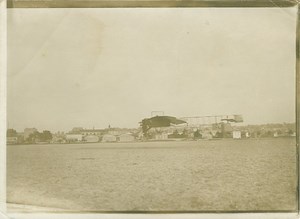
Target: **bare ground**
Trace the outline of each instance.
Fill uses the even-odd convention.
[[[189,142],[155,142],[133,143],[110,143],[59,145],[30,145],[8,146],[7,153],[7,193],[8,211],[42,211],[46,209],[52,211],[196,211],[296,211],[296,155],[295,138],[284,139],[195,141]]]

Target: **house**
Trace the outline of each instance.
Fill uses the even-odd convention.
[[[14,137],[6,137],[6,140],[7,144],[17,144],[18,142],[18,137],[16,136]]]
[[[117,140],[116,136],[108,134],[105,134],[102,139],[102,142],[116,142]]]
[[[135,140],[135,137],[130,133],[125,133],[127,134],[123,134],[119,136],[119,141],[122,142],[131,142]]]
[[[234,139],[241,139],[241,131],[235,130],[232,132],[233,136],[232,134],[233,138]]]
[[[95,135],[87,135],[89,136],[85,136],[84,139],[85,141],[91,143],[95,142],[99,142],[99,137]]]
[[[80,132],[84,129],[81,127],[74,127],[70,132],[70,133],[77,134],[82,133]]]
[[[155,136],[155,140],[167,140],[168,138],[168,134],[166,133],[159,133],[161,134],[156,134]]]
[[[105,132],[105,130],[101,129],[82,129],[80,132],[82,135],[87,136],[95,135],[96,136],[102,136]]]
[[[81,142],[83,140],[83,136],[80,134],[66,134],[66,141],[69,142]]]

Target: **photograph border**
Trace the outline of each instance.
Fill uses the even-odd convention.
[[[292,7],[298,4],[297,0],[244,0],[239,1],[237,0],[190,0],[186,1],[182,0],[130,0],[114,0],[110,1],[106,0],[7,0],[7,7],[10,8],[124,8],[139,7],[143,8],[152,7],[167,7],[165,8],[174,7],[255,7],[253,8],[262,7]]]
[[[297,211],[209,211],[185,211],[181,212],[177,211],[173,212],[157,211],[96,211],[89,212],[69,211],[56,213],[57,216],[61,213],[64,215],[71,213],[81,214],[86,216],[91,213],[98,213],[111,215],[116,214],[120,216],[124,214],[126,219],[131,214],[153,214],[157,215],[161,214],[166,215],[175,213],[184,216],[181,218],[186,218],[187,214],[194,214],[207,217],[207,213],[212,216],[215,214],[219,216],[224,214],[229,216],[231,214],[236,215],[240,213],[247,217],[248,213],[254,214],[267,213],[266,217],[271,216],[269,213],[273,213],[277,215],[281,215],[281,213],[291,213],[299,215],[300,206],[299,199],[300,195],[299,186],[300,178],[299,169],[299,153],[300,131],[300,80],[300,18],[299,14],[300,8],[300,3],[296,0],[288,1],[282,0],[270,1],[249,0],[251,1],[226,0],[208,1],[210,0],[198,1],[178,1],[174,0],[162,1],[158,0],[154,1],[113,1],[89,0],[85,1],[67,0],[9,0],[0,0],[0,58],[0,117],[1,121],[0,128],[0,140],[1,144],[0,151],[0,195],[0,219],[2,211],[6,216],[6,191],[6,176],[6,106],[7,98],[6,94],[7,72],[7,25],[6,10],[13,10],[13,8],[100,8],[174,8],[199,7],[203,8],[216,7],[224,8],[229,7],[255,8],[264,7],[270,8],[279,7],[297,7],[297,24],[295,32],[296,47],[295,50],[296,54],[295,77],[295,94],[296,138],[296,150],[297,192]],[[54,213],[56,212],[42,212],[45,213]],[[11,214],[17,216],[21,214]],[[40,215],[35,213],[35,216]]]
[[[0,0],[0,219],[6,214],[6,100],[7,98],[6,93],[7,71],[7,29],[6,0]]]

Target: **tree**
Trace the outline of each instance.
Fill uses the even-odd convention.
[[[17,134],[16,130],[12,129],[7,129],[7,134],[6,132],[7,137],[16,137],[17,135]]]
[[[35,143],[38,138],[39,140],[39,134],[41,134],[37,131],[35,132],[30,134],[26,140],[28,143]]]
[[[40,140],[44,141],[48,141],[52,140],[52,136],[53,137],[51,132],[47,130],[44,130],[43,133],[42,132],[40,137],[43,138]]]
[[[289,129],[288,133],[289,135],[293,135],[294,134],[293,130]]]
[[[219,131],[217,131],[215,135],[216,138],[222,138],[223,137],[223,133]]]
[[[171,138],[180,138],[181,136],[178,131],[179,130],[174,130],[172,134],[168,136]]]
[[[188,131],[185,129],[184,129],[181,135],[182,138],[184,138],[188,137]]]
[[[194,138],[197,139],[202,138],[202,134],[200,133],[198,129],[194,132]]]
[[[28,139],[26,140],[30,143],[35,143],[36,141],[45,142],[50,142],[48,141],[52,140],[52,133],[50,131],[46,130],[45,130],[41,133],[37,131],[29,135]]]

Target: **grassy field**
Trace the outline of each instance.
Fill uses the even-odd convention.
[[[7,193],[8,211],[15,211],[14,204],[28,208],[35,212],[34,206],[45,207],[49,209],[63,209],[67,211],[237,211],[296,211],[296,150],[294,137],[284,139],[263,139],[174,142],[113,143],[79,144],[69,145],[25,145],[7,146]]]

